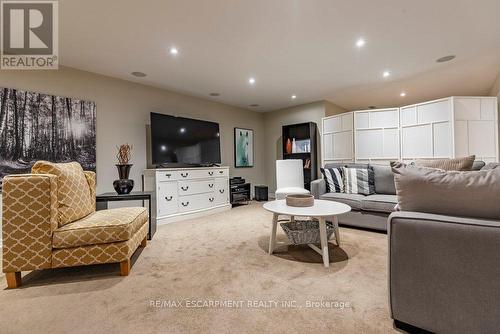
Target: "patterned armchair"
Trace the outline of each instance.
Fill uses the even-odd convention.
[[[21,271],[26,271],[53,268],[108,263],[120,263],[121,275],[128,275],[130,268],[130,257],[140,245],[145,247],[147,242],[148,222],[148,214],[146,209],[141,207],[131,207],[99,211],[95,211],[95,172],[84,172],[78,163],[55,164],[47,162],[36,162],[31,174],[6,176],[3,181],[2,231],[3,237],[3,271],[6,275],[8,288],[15,288],[21,286]]]

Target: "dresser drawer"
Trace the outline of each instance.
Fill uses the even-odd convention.
[[[214,170],[214,176],[217,177],[227,177],[229,176],[229,172],[228,169],[218,169]]]
[[[224,204],[229,202],[229,182],[227,178],[219,178],[215,180],[215,205],[219,205]]]
[[[180,212],[187,212],[195,210],[199,210],[207,208],[214,206],[215,198],[214,193],[206,193],[202,194],[198,194],[187,196],[183,196],[179,198],[178,208]]]
[[[156,178],[157,182],[172,181],[173,181],[177,180],[179,176],[177,171],[156,171]]]
[[[211,179],[204,180],[182,181],[178,181],[178,194],[181,196],[191,195],[196,194],[214,192],[216,186],[214,177]]]
[[[178,213],[178,197],[177,182],[159,182],[158,184],[157,201],[158,215],[163,216]]]

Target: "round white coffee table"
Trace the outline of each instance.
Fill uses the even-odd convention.
[[[296,216],[317,218],[319,221],[321,248],[320,250],[316,245],[309,244],[310,247],[321,255],[322,255],[324,266],[329,268],[329,261],[328,244],[325,219],[331,217],[334,225],[334,231],[337,244],[340,245],[340,239],[338,227],[338,221],[337,216],[351,211],[351,207],[345,204],[337,202],[324,200],[315,200],[313,206],[309,207],[292,207],[286,205],[286,200],[276,200],[265,203],[263,207],[274,214],[273,217],[272,228],[269,246],[269,254],[273,254],[276,240],[276,232],[279,214],[289,216],[292,222]]]

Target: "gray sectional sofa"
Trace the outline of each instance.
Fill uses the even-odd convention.
[[[393,173],[389,165],[345,163],[325,164],[325,168],[336,168],[344,166],[349,167],[363,167],[370,166],[373,168],[375,177],[375,194],[366,196],[358,194],[334,193],[327,193],[325,179],[319,179],[311,182],[311,192],[316,199],[330,200],[344,203],[352,207],[352,211],[338,217],[340,224],[345,225],[366,228],[383,231],[387,231],[387,223],[389,215],[395,211],[395,207],[397,203],[397,199]],[[479,170],[485,166],[484,161],[475,161],[472,170]]]

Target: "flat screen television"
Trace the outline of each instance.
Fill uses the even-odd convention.
[[[221,163],[219,125],[218,123],[174,116],[156,113],[151,113],[151,137],[152,163],[157,166],[165,166],[180,167],[193,165],[197,166],[202,165],[212,165]]]

